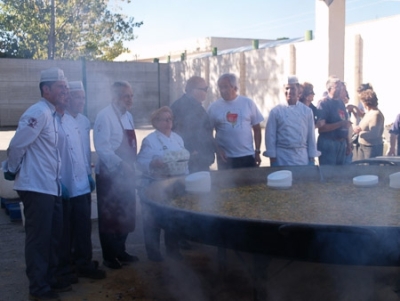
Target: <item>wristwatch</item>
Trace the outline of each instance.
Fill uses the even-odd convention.
[[[255,152],[256,153],[260,154],[260,149],[256,149]]]

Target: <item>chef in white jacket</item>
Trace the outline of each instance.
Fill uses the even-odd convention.
[[[29,280],[29,300],[43,299],[50,300],[59,298],[57,291],[64,291],[72,288],[68,283],[58,282],[55,278],[58,254],[56,252],[62,232],[62,214],[60,172],[61,164],[59,152],[57,148],[58,130],[55,114],[55,106],[66,99],[68,93],[67,82],[62,70],[58,68],[42,70],[40,81],[41,99],[25,111],[21,117],[15,134],[10,143],[8,150],[7,170],[5,170],[5,177],[11,180],[15,178],[14,188],[19,194],[24,206],[26,240],[25,247],[26,272]]]
[[[89,143],[89,138],[84,136],[89,134],[86,130],[85,126],[82,131],[81,124],[85,125],[86,121],[80,124],[74,116],[67,113],[66,108],[69,107],[71,112],[75,113],[76,105],[85,97],[82,82],[69,82],[68,84],[70,93],[68,101],[60,103],[56,107],[56,119],[58,123],[58,146],[62,162],[61,175],[61,181],[68,192],[68,197],[63,197],[63,214],[64,218],[63,237],[60,247],[60,258],[59,263],[58,276],[72,283],[77,281],[76,276],[72,271],[70,267],[71,257],[72,253],[76,271],[79,277],[87,277],[93,279],[101,279],[105,278],[105,271],[98,269],[98,265],[91,261],[92,257],[91,230],[91,193],[95,188],[95,183],[91,174],[91,169],[87,154],[87,148],[85,148],[85,143]],[[83,114],[81,119],[89,122]]]
[[[99,234],[103,255],[103,265],[113,269],[121,269],[123,263],[129,263],[139,260],[136,256],[126,253],[125,244],[128,234],[134,231],[135,227],[136,208],[135,167],[137,148],[133,119],[129,111],[133,104],[133,89],[127,81],[117,81],[112,86],[112,100],[110,104],[98,113],[93,129],[94,143],[98,157],[96,168],[97,195],[99,219]]]
[[[284,88],[287,103],[283,104],[279,104],[272,109],[268,118],[265,133],[266,152],[263,154],[270,158],[270,166],[314,165],[314,158],[319,156],[320,154],[316,147],[314,120],[313,113],[311,109],[299,101],[299,92],[300,86],[297,77],[293,76],[289,76]]]

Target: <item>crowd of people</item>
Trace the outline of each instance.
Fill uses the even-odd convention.
[[[150,116],[154,130],[142,142],[138,153],[134,121],[130,111],[133,105],[133,89],[127,81],[116,81],[111,86],[111,103],[97,114],[93,129],[93,139],[98,158],[95,168],[95,181],[91,175],[90,122],[83,114],[85,91],[81,81],[68,82],[60,68],[42,70],[39,84],[41,98],[21,116],[17,130],[9,145],[7,161],[3,162],[4,178],[14,181],[14,186],[24,205],[26,239],[25,244],[26,273],[29,280],[29,300],[57,300],[60,292],[68,291],[79,278],[103,279],[107,274],[92,257],[91,230],[91,193],[96,188],[97,196],[99,233],[104,267],[118,270],[125,264],[136,262],[139,258],[126,252],[126,238],[135,228],[136,206],[136,189],[141,194],[149,183],[168,177],[209,170],[215,159],[220,170],[258,167],[261,162],[261,127],[264,117],[254,101],[239,94],[237,76],[229,73],[221,75],[217,83],[221,97],[205,109],[203,105],[209,88],[203,78],[195,75],[187,80],[184,94],[169,107],[161,107]],[[289,76],[283,87],[286,102],[273,107],[266,121],[264,156],[268,157],[272,166],[315,165],[317,157],[320,165],[343,165],[351,162],[383,155],[383,143],[384,117],[378,108],[378,97],[370,84],[364,84],[358,89],[361,106],[350,105],[345,83],[335,76],[330,76],[326,84],[326,91],[316,107],[312,102],[315,96],[313,84],[307,82],[300,84],[296,76]],[[146,206],[142,204],[144,238],[148,258],[153,261],[163,261],[160,250],[160,228]],[[177,260],[181,259],[180,248],[190,248],[190,244],[171,231],[166,231],[165,236],[167,256]],[[399,154],[400,113],[390,131],[390,147],[387,155],[394,155]]]

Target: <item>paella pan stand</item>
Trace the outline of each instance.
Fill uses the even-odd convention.
[[[289,211],[285,217],[278,220],[265,218],[241,217],[233,216],[226,212],[209,212],[171,205],[172,200],[185,194],[184,178],[172,178],[152,183],[141,196],[142,201],[146,204],[154,217],[162,228],[174,231],[183,237],[197,242],[240,251],[253,253],[253,272],[255,284],[254,300],[267,300],[266,283],[266,274],[269,258],[273,257],[312,262],[333,264],[375,266],[399,266],[400,246],[393,243],[398,240],[400,228],[400,218],[390,213],[392,220],[377,222],[373,214],[376,210],[372,209],[377,201],[375,198],[367,199],[357,208],[356,195],[350,196],[347,203],[355,203],[353,208],[359,219],[341,221],[341,214],[329,222],[311,220],[307,213],[301,220],[291,218],[300,209],[293,206],[293,214]],[[352,186],[352,178],[359,175],[370,174],[378,175],[382,187],[374,187],[372,191],[389,189],[388,180],[390,174],[400,171],[398,166],[325,166],[321,169],[315,166],[284,168],[292,171],[294,183],[307,183],[317,190],[320,186],[338,181]],[[231,171],[217,171],[211,173],[212,189],[218,190],[228,187],[240,187],[257,184],[265,184],[267,175],[282,168],[265,167],[254,169],[243,169]],[[400,193],[392,188],[387,199],[383,194],[379,206],[385,206],[385,201],[400,202]],[[335,195],[335,191],[327,191],[324,195]],[[279,203],[286,208],[291,208],[283,201]],[[279,213],[284,209],[278,207],[274,209]],[[313,206],[319,202],[313,199]],[[303,200],[305,207],[309,200]]]

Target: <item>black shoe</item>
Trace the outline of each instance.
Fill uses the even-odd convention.
[[[52,284],[51,283],[51,288],[54,292],[58,293],[70,291],[72,290],[72,287],[70,283],[66,281],[58,281]]]
[[[29,295],[29,300],[32,301],[50,300],[60,300],[60,298],[58,294],[56,292],[52,291],[49,291],[45,293],[38,296],[30,294]]]
[[[97,260],[93,260],[92,262],[91,260],[91,264],[96,270],[99,266],[99,262]]]
[[[63,282],[72,284],[76,284],[80,281],[79,280],[76,274],[74,273],[69,273],[71,274],[67,274],[60,277],[60,281]]]
[[[78,270],[78,277],[88,278],[93,279],[102,279],[106,278],[106,272],[103,270],[102,270],[95,268],[83,268]]]
[[[120,269],[122,268],[122,264],[121,263],[118,259],[116,259],[109,261],[105,260],[103,261],[103,265],[109,268],[114,269]]]
[[[190,250],[192,247],[188,241],[186,240],[180,240],[178,244],[179,244],[180,249],[186,250]]]
[[[180,250],[167,250],[167,252],[166,252],[168,257],[172,259],[180,261],[183,260],[183,257],[179,251]]]
[[[137,256],[131,255],[125,252],[123,254],[117,257],[118,261],[122,263],[130,263],[139,261],[139,258]]]
[[[158,262],[162,262],[164,259],[159,251],[150,251],[152,252],[148,252],[147,256],[150,261]]]

